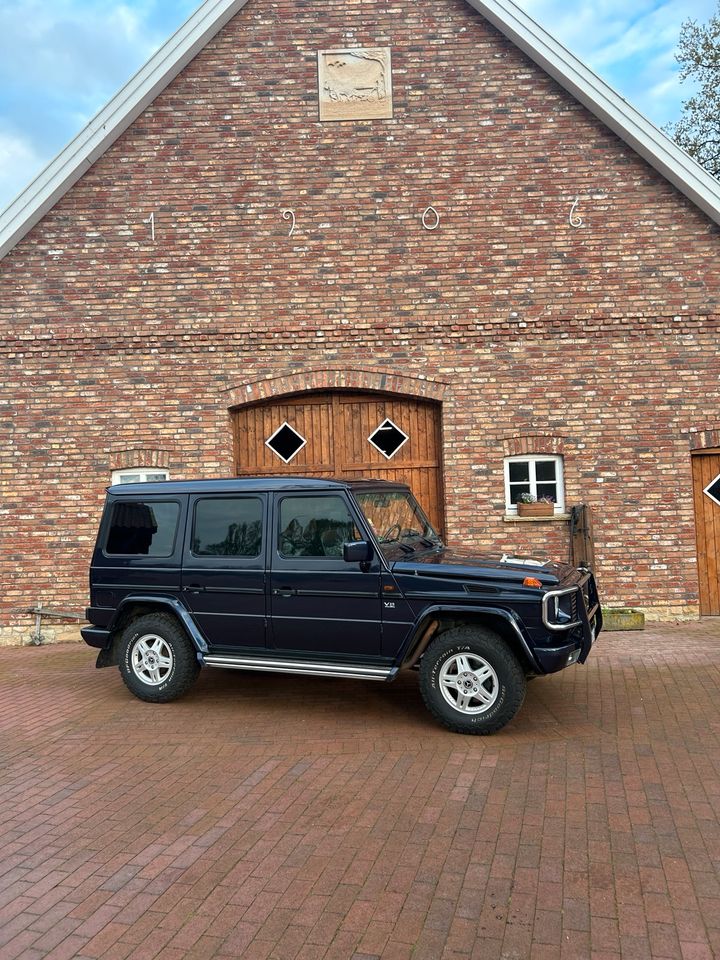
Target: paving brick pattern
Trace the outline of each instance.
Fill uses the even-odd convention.
[[[244,960],[396,960],[677,958],[703,960],[720,954],[720,622],[706,622],[603,637],[588,665],[530,684],[522,713],[505,731],[489,739],[453,735],[436,726],[423,708],[413,674],[388,685],[205,670],[188,697],[170,706],[151,706],[130,697],[114,670],[95,671],[90,650],[80,645],[0,650],[2,757],[0,774],[0,956],[4,960],[240,958]]]

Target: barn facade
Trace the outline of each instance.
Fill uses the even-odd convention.
[[[720,614],[720,409],[719,405],[720,195],[717,183],[508,0],[363,0],[206,0],[191,19],[0,218],[2,593],[0,597],[0,643],[26,643],[36,630],[36,608],[80,614],[86,602],[87,568],[106,487],[115,480],[266,474],[407,479],[449,543],[501,552],[570,557],[573,508],[585,503],[592,518],[593,561],[606,604],[638,607],[655,620]],[[518,516],[522,493],[553,500],[552,514],[542,519]],[[41,625],[45,638],[77,637],[77,624],[57,617]]]

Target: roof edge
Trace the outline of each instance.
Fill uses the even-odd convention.
[[[511,0],[466,0],[469,4],[598,118],[716,223],[720,225],[720,183],[676,143],[520,8]]]
[[[137,118],[231,18],[244,7],[248,0],[206,0],[89,122],[12,202],[0,215],[0,260],[4,257],[105,152],[109,147]]]

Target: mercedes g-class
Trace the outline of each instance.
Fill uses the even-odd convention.
[[[89,626],[81,630],[86,643],[99,649],[97,667],[117,665],[128,689],[142,700],[158,703],[174,700],[189,689],[203,666],[388,681],[404,670],[417,669],[423,701],[436,719],[455,732],[489,734],[506,725],[524,702],[527,677],[552,673],[586,659],[603,621],[592,572],[556,562],[510,556],[492,557],[446,547],[406,485],[376,480],[348,481],[283,477],[182,482],[168,481],[110,486],[91,564]]]

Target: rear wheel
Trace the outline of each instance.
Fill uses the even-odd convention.
[[[130,691],[140,699],[150,702],[167,702],[181,697],[191,687],[198,675],[200,668],[193,645],[176,620],[168,614],[157,613],[145,615],[134,620],[127,626],[121,638],[119,666],[123,680]]]
[[[525,699],[526,681],[522,667],[513,653],[499,635],[479,627],[466,626],[450,630],[440,635],[426,650],[420,663],[420,688],[426,706],[437,720],[455,732],[485,735],[502,729],[515,715]]]

